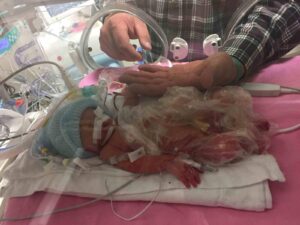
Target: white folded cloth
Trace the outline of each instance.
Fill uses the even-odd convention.
[[[222,167],[217,172],[205,172],[201,177],[201,183],[197,188],[187,189],[176,178],[169,174],[155,174],[141,177],[113,195],[113,199],[125,201],[138,200],[152,200],[158,191],[159,193],[155,201],[171,203],[179,203],[212,206],[219,206],[245,210],[263,211],[272,207],[272,199],[267,180],[285,182],[284,176],[280,170],[274,157],[268,154],[251,156],[239,162]],[[7,198],[21,196],[28,196],[37,191],[46,191],[82,196],[97,197],[106,195],[108,191],[112,191],[121,186],[137,175],[104,164],[100,165],[101,161],[97,158],[92,158],[83,160],[78,164],[82,164],[84,169],[63,166],[61,163],[48,163],[32,158],[29,152],[24,152],[1,174],[4,178],[1,184],[1,195]]]

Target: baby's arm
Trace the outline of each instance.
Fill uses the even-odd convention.
[[[200,182],[200,172],[194,168],[176,159],[176,156],[172,155],[165,154],[161,155],[145,155],[133,162],[126,160],[117,163],[114,166],[127,171],[134,173],[151,174],[166,171],[174,175],[188,188],[192,187],[190,186],[196,187]],[[112,157],[121,155],[131,151],[129,146],[121,135],[120,131],[116,130],[112,136],[109,142],[102,149],[100,153],[100,158],[105,161],[108,161]]]

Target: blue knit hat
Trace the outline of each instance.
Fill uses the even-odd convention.
[[[69,103],[68,103],[57,111],[49,120],[45,127],[41,131],[38,135],[36,140],[32,149],[34,154],[40,154],[41,149],[47,149],[48,152],[54,155],[60,155],[67,158],[86,158],[91,157],[96,155],[92,153],[85,151],[82,146],[80,135],[80,120],[81,116],[85,109],[91,107],[95,108],[98,106],[97,101],[92,98],[81,98]]]

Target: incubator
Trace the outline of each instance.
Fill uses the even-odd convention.
[[[190,52],[189,43],[177,34],[170,38],[153,18],[137,7],[117,3],[107,0],[52,0],[48,1],[32,0],[0,0],[0,159],[17,159],[26,155],[26,150],[32,149],[33,141],[39,134],[40,129],[51,123],[51,116],[69,100],[78,97],[83,98],[97,95],[103,103],[111,93],[118,94],[124,86],[116,81],[121,73],[128,68],[137,68],[138,65],[152,63],[172,67],[174,62],[184,62]],[[154,113],[157,119],[163,112],[167,116],[192,119],[185,121],[188,125],[192,124],[206,134],[210,132],[210,115],[216,116],[215,121],[228,115],[218,129],[224,129],[228,125],[237,126],[233,118],[243,118],[248,124],[238,124],[241,130],[235,133],[244,145],[251,146],[251,153],[244,151],[231,152],[225,150],[220,157],[216,159],[205,153],[206,160],[201,159],[195,162],[183,157],[182,161],[199,170],[217,171],[218,177],[229,177],[225,170],[218,171],[217,167],[249,154],[265,151],[269,144],[269,134],[274,131],[265,123],[252,115],[252,108],[247,108],[251,103],[250,97],[238,88],[237,91],[245,98],[243,104],[235,98],[230,89],[223,91],[215,90],[199,97],[198,92],[188,89],[181,91],[185,96],[176,98],[176,92],[181,89],[170,89],[168,95],[161,99],[158,106],[144,104],[144,109],[140,110],[139,114],[129,110],[126,119],[120,118],[118,122],[127,129],[134,129],[132,124],[139,123],[142,127]],[[136,16],[146,24],[151,33],[151,37],[159,42],[159,47],[151,51],[144,50],[136,39],[130,41],[143,56],[143,60],[138,62],[117,61],[100,50],[99,37],[104,17],[118,12],[125,12]],[[226,21],[219,21],[219,26],[226,24],[226,29],[220,33],[214,32],[201,40],[201,56],[210,56],[218,52],[222,47],[222,43],[232,34],[233,30],[246,14],[258,1],[240,0],[235,11],[226,13]],[[31,153],[31,157],[47,161],[47,166],[43,167],[47,173],[52,169],[58,173],[68,164],[72,172],[61,175],[58,180],[67,175],[66,184],[73,173],[79,176],[81,172],[72,171],[77,166],[85,171],[92,170],[101,164],[92,160],[70,159],[59,159],[52,156],[48,157],[46,148],[41,148],[36,152]],[[165,181],[159,181],[158,177],[154,177],[156,183],[152,184],[149,178],[139,181],[141,196],[134,196],[135,200],[150,200],[150,204],[157,199],[162,187],[173,189],[182,188],[179,183],[169,178]],[[84,187],[80,189],[82,196],[99,196],[108,198],[123,187],[120,183],[129,185],[141,176],[132,177],[126,172],[120,174],[122,182],[116,181],[110,190],[106,182],[99,184],[100,192],[92,188],[85,192]],[[265,188],[266,184],[259,181],[269,179],[284,181],[284,177],[273,158],[267,158],[268,166],[260,166],[263,171],[277,167],[272,177],[260,177],[253,181],[257,186],[241,191],[246,199],[248,191]],[[140,136],[139,131],[128,132],[129,140],[132,136],[144,143],[157,154],[158,145],[151,142],[164,132],[148,124],[143,132],[151,132],[152,141]],[[262,84],[253,86],[247,83],[241,85],[254,95],[269,96],[274,93],[272,88],[265,91],[266,86]],[[204,194],[193,202],[192,196],[186,192],[173,203],[185,203],[189,200],[195,204],[206,200]],[[206,138],[207,145],[220,141],[219,148],[225,145],[236,147],[235,138],[224,141],[218,136],[211,140]],[[244,163],[238,164],[236,168],[241,168],[245,165],[258,174],[262,173],[250,162],[260,164],[261,158],[254,158]],[[128,156],[131,162],[146,154],[147,149],[138,148]],[[299,89],[275,86],[276,96],[282,93],[298,93]],[[258,204],[258,211],[264,208],[270,208],[269,201],[271,201],[268,188],[262,195],[267,199],[263,208]],[[223,110],[214,100],[214,94],[221,99],[222,106],[234,105],[233,109]],[[133,189],[129,188],[116,199],[128,200]],[[196,112],[205,109],[205,122],[195,116]],[[166,192],[159,201],[172,203],[172,199]],[[65,187],[56,181],[44,190]],[[214,184],[213,178],[208,176],[205,188],[211,188]],[[86,87],[89,78],[97,80],[91,83],[99,85]],[[188,109],[179,116],[180,104]],[[223,206],[234,207],[235,203],[228,201]],[[234,102],[227,101],[226,96],[229,93]],[[201,102],[204,98],[210,105],[203,106]],[[228,173],[240,174],[230,167]],[[152,193],[158,191],[153,199],[146,192]],[[191,96],[195,96],[193,104],[188,104]],[[296,126],[289,130],[281,130],[287,132],[300,128]],[[12,192],[6,190],[7,196],[14,196]],[[75,189],[69,188],[67,193],[73,193]],[[119,160],[112,157],[108,160],[115,162]],[[116,108],[114,99],[110,106]],[[158,108],[165,103],[166,109]],[[118,171],[113,170],[112,174],[118,175]],[[242,113],[237,111],[245,106]],[[148,116],[150,111],[149,118],[142,120],[141,118]],[[144,181],[149,186],[145,187],[142,185]],[[158,180],[159,188],[154,187]],[[220,149],[210,148],[212,152]],[[251,210],[245,204],[244,209]],[[35,190],[28,190],[27,195]],[[143,187],[147,191],[142,194]],[[105,179],[111,181],[108,175]],[[247,132],[251,132],[250,139]],[[86,178],[80,182],[87,182]],[[212,204],[209,200],[206,205]],[[137,115],[134,119],[131,115]],[[105,167],[105,171],[110,169]]]
[[[111,1],[56,1],[47,1],[47,5],[42,1],[3,1],[1,3],[1,42],[0,46],[1,110],[11,110],[25,117],[36,112],[46,110],[53,100],[77,85],[82,78],[87,74],[102,67],[121,67],[134,65],[135,63],[114,60],[101,51],[98,40],[102,24],[101,19],[107,15],[117,12],[125,12],[135,15],[144,21],[160,42],[162,47],[158,58],[151,59],[144,57],[144,62],[139,63],[159,62],[171,65],[166,58],[170,51],[173,55],[173,60],[177,61],[185,58],[188,52],[188,44],[184,39],[176,37],[169,41],[160,26],[148,15],[140,9],[128,5],[116,4]],[[220,34],[213,34],[205,39],[203,43],[204,50],[208,55],[217,52],[221,45]],[[19,139],[14,140],[18,143],[22,143],[26,137],[17,132],[13,135],[7,133],[7,126],[1,118],[1,136],[6,137],[20,135]],[[5,158],[3,153],[10,150],[6,140],[6,144],[2,143],[1,154]],[[237,21],[236,14],[232,21]],[[44,61],[50,61],[51,63],[40,63]],[[133,44],[140,44],[133,40]],[[241,6],[245,7],[246,3]]]

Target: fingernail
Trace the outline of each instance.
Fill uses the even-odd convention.
[[[144,48],[148,50],[151,50],[152,47],[150,42],[145,42],[144,44]]]

